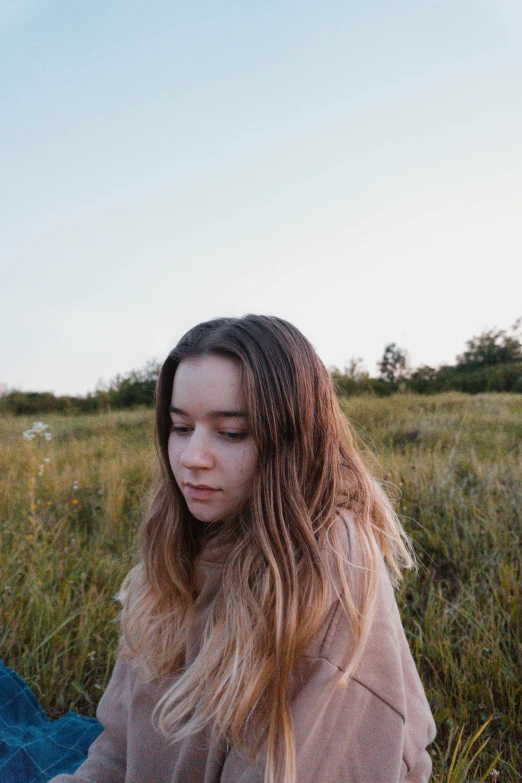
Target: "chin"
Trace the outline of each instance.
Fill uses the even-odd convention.
[[[207,509],[195,506],[192,504],[188,506],[190,512],[195,519],[201,522],[210,523],[217,521],[221,518],[221,515],[210,509]]]
[[[202,523],[211,524],[218,520],[216,518],[212,516],[205,516],[201,514],[196,514],[192,513],[192,516],[198,521]]]

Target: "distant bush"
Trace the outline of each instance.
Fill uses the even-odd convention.
[[[519,331],[522,319],[518,319],[509,330],[503,330],[491,329],[467,341],[467,350],[461,355],[457,357],[457,368],[475,369],[522,362],[522,345],[519,338]]]
[[[28,415],[54,412],[59,413],[89,413],[113,409],[121,409],[142,406],[152,406],[154,402],[155,387],[160,367],[158,363],[151,361],[141,370],[134,370],[123,376],[119,375],[108,384],[99,386],[94,393],[89,393],[85,396],[56,396],[50,392],[25,392],[14,390],[0,398],[0,414]]]
[[[361,378],[354,378],[344,374],[337,370],[333,370],[332,377],[335,391],[340,396],[357,396],[366,394],[370,394],[379,397],[383,397],[391,395],[396,389],[395,384],[379,378],[373,378],[368,375]]]
[[[522,345],[519,332],[522,319],[518,319],[509,330],[491,329],[467,341],[467,350],[457,357],[455,366],[446,365],[436,368],[425,365],[413,370],[408,369],[408,353],[394,343],[387,344],[381,360],[378,364],[380,378],[373,378],[359,369],[360,359],[353,360],[343,373],[334,368],[332,375],[338,394],[349,396],[370,393],[381,397],[399,391],[409,391],[421,394],[432,394],[454,390],[474,394],[488,392],[522,392]]]
[[[395,393],[408,391],[420,394],[432,394],[455,390],[472,394],[488,392],[522,392],[522,362],[490,366],[484,366],[477,369],[459,366],[443,366],[437,369],[426,366],[417,369],[399,381],[372,378],[368,376],[355,378],[335,370],[331,373],[335,389],[340,396],[356,396],[366,394],[382,397]]]
[[[427,367],[420,368],[412,373],[406,382],[408,389],[421,394],[428,394],[454,390],[474,394],[488,392],[522,392],[522,362],[518,363],[509,363],[492,366],[470,367],[462,365],[452,366],[444,366],[438,369]]]
[[[140,370],[134,370],[123,376],[118,375],[109,384],[107,388],[98,388],[96,392],[100,402],[100,407],[121,409],[138,406],[152,406],[154,402],[154,396],[160,365],[154,361],[150,361]]]
[[[406,351],[393,343],[386,345],[381,361],[378,363],[379,371],[379,379],[385,382],[393,388],[397,388],[400,382],[407,377],[408,371],[408,355]]]
[[[18,415],[27,415],[52,412],[63,413],[92,412],[100,409],[95,395],[87,395],[86,397],[56,396],[50,392],[25,392],[14,390],[0,399],[0,412]]]

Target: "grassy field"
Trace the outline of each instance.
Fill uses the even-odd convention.
[[[438,724],[438,737],[433,746],[434,783],[470,783],[481,780],[515,783],[522,780],[522,611],[521,607],[522,479],[522,395],[464,395],[454,393],[430,397],[403,395],[382,399],[360,396],[342,402],[362,441],[369,464],[386,483],[408,532],[414,538],[420,566],[417,573],[409,574],[398,598],[406,632]],[[21,434],[34,423],[26,418],[0,418],[0,658],[27,680],[52,718],[70,709],[93,715],[112,668],[118,629],[114,622],[118,609],[113,597],[133,561],[135,531],[154,462],[151,411],[139,410],[78,417],[46,416],[50,438],[39,432],[30,441]]]

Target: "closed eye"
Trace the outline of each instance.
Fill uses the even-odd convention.
[[[241,440],[247,437],[247,433],[245,432],[233,431],[228,431],[226,432],[221,432],[220,434],[224,435],[226,437],[231,440]]]
[[[218,434],[222,436],[226,439],[232,441],[239,441],[245,439],[249,433],[242,431],[218,431]],[[191,432],[193,428],[187,426],[177,425],[171,425],[171,432],[177,433],[179,435],[185,435]]]

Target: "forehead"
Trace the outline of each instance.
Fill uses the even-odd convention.
[[[175,373],[172,392],[171,405],[194,414],[217,409],[224,409],[231,410],[244,408],[244,396],[241,388],[239,362],[231,358],[212,355],[200,357],[185,359],[181,361]]]

